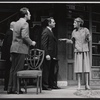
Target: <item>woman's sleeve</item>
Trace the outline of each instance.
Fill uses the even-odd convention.
[[[86,36],[86,40],[87,42],[91,41],[92,37],[91,39],[91,35],[88,29],[86,28],[85,27]]]
[[[74,31],[72,33],[71,39],[73,43],[74,45],[75,43]]]

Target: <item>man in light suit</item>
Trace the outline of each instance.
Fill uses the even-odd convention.
[[[43,79],[42,86],[43,90],[50,90],[56,88],[54,89],[58,88],[54,86],[54,78],[53,80],[54,76],[54,70],[55,68],[53,63],[57,60],[57,40],[52,31],[52,28],[54,28],[56,23],[55,24],[55,20],[51,17],[49,19],[48,17],[45,21],[46,25],[47,24],[45,29],[43,30],[41,40],[41,47],[44,51],[45,49],[45,58],[43,64],[43,76],[42,81]]]
[[[25,8],[21,8],[19,13],[20,17],[20,19],[16,22],[15,22],[13,30],[13,38],[11,47],[10,51],[12,58],[12,65],[11,67],[9,80],[8,89],[7,93],[10,94],[16,94],[17,92],[17,72],[23,69],[24,65],[25,56],[28,54],[29,46],[33,45],[34,47],[36,43],[36,42],[31,40],[29,37],[29,26],[27,22],[25,21],[30,20],[30,18],[31,16],[29,11],[28,8],[24,7]],[[20,89],[19,93],[23,93]]]

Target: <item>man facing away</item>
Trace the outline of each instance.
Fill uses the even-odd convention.
[[[17,94],[17,72],[23,69],[24,65],[25,56],[28,54],[29,46],[33,45],[34,47],[36,43],[36,42],[31,40],[29,37],[29,23],[28,25],[27,20],[30,20],[31,15],[28,8],[24,7],[22,8],[21,8],[19,13],[20,17],[20,19],[14,24],[13,33],[13,38],[11,47],[10,51],[12,59],[12,65],[10,71],[10,75],[9,80],[8,89],[7,93],[10,94]],[[23,93],[20,89],[19,93]]]

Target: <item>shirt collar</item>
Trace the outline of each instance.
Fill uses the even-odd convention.
[[[27,21],[23,18],[20,18],[20,20],[22,20],[26,22]]]
[[[11,28],[9,29],[13,31],[13,28]]]
[[[47,26],[47,27],[52,33],[52,28],[51,28]]]

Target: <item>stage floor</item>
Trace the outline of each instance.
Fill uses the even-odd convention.
[[[36,94],[36,88],[31,87],[33,86],[28,87],[27,92],[27,94],[23,93],[25,94],[7,94],[7,92],[2,89],[5,87],[1,86],[0,87],[0,99],[3,98],[100,98],[100,86],[99,88],[97,87],[93,87],[92,85],[91,90],[85,90],[83,85],[81,88],[81,90],[77,90],[77,86],[71,86],[61,87],[61,89],[57,89],[49,90],[50,91],[46,90],[42,90],[42,93]],[[23,87],[22,90],[23,91],[24,91]]]

